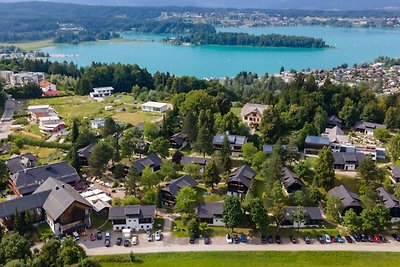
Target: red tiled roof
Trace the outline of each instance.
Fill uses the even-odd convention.
[[[40,87],[44,87],[52,85],[50,84],[52,83],[45,81],[43,81],[39,83]]]

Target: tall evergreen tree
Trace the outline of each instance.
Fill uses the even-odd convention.
[[[73,167],[79,172],[80,170],[81,165],[80,164],[80,160],[78,152],[77,146],[78,145],[74,144],[69,151],[67,155],[67,160],[69,164]]]
[[[184,119],[182,127],[182,132],[186,134],[187,134],[188,138],[190,143],[193,144],[196,142],[197,138],[198,130],[197,119],[192,111],[188,111],[184,118]]]
[[[219,173],[218,168],[214,160],[207,164],[204,171],[203,178],[204,182],[207,187],[214,187],[214,184],[218,184],[219,183],[221,179]]]
[[[231,153],[230,143],[227,135],[225,133],[224,138],[221,148],[220,153],[219,157],[220,156],[221,163],[223,167],[224,171],[228,172],[231,168],[232,166],[232,162],[230,157]]]
[[[315,171],[315,178],[318,185],[323,187],[328,190],[329,189],[330,189],[334,186],[335,182],[334,161],[333,155],[332,151],[330,147],[325,147],[319,152]]]
[[[72,120],[71,131],[71,141],[74,145],[75,144],[79,136],[79,122],[77,118],[75,118]]]

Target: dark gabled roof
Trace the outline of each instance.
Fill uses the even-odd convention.
[[[16,198],[11,200],[5,201],[0,203],[0,218],[8,217],[14,215],[17,210],[20,214],[20,212],[24,212],[28,210],[44,207],[43,206],[48,197],[50,193],[50,191],[44,191],[39,193],[30,195],[24,197]]]
[[[337,165],[348,164],[350,163],[355,164],[359,164],[366,156],[362,153],[352,153],[338,152],[334,152],[333,154],[334,160],[334,164]]]
[[[319,145],[328,146],[330,145],[330,141],[328,137],[324,136],[307,136],[305,140],[305,144],[310,144]]]
[[[398,208],[400,208],[400,203],[398,199],[394,196],[388,192],[382,187],[381,187],[377,189],[377,190],[384,204],[387,209]]]
[[[196,157],[183,157],[181,161],[182,166],[183,165],[192,164],[204,165],[207,165],[211,159],[210,158]]]
[[[148,166],[154,168],[158,168],[161,166],[162,162],[162,161],[158,156],[154,154],[151,154],[146,157],[139,159],[135,160],[132,162],[130,167],[135,167],[139,174],[140,174],[143,172],[144,168]]]
[[[181,189],[185,187],[189,187],[193,188],[197,186],[198,184],[198,182],[192,177],[188,175],[186,175],[174,180],[170,180],[172,181],[168,182],[166,187],[161,190],[171,193],[175,198]]]
[[[223,202],[210,202],[206,203],[201,203],[197,211],[197,216],[198,218],[207,219],[205,218],[209,219],[222,216]]]
[[[321,211],[319,207],[304,207],[304,209],[307,215],[308,219],[313,220],[323,220],[322,212]],[[297,210],[297,207],[288,207],[286,208],[285,209],[285,219],[288,220],[293,220],[293,218],[292,213]]]
[[[250,187],[251,181],[255,178],[256,174],[256,171],[249,166],[248,165],[244,165],[238,168],[237,168],[231,172],[229,176],[228,181],[229,182],[235,181],[236,182],[240,182],[246,186],[248,188]]]
[[[129,205],[127,206],[115,207],[111,207],[109,210],[108,220],[115,220],[124,219],[128,217],[132,218],[154,218],[155,216],[155,206],[151,205],[147,206],[133,205]]]
[[[8,168],[11,174],[15,174],[16,173],[27,168],[28,167],[24,166],[23,161],[29,161],[32,165],[32,167],[34,167],[38,161],[36,156],[31,153],[25,153],[27,154],[17,155],[16,155],[12,157],[6,161],[7,168]]]
[[[228,139],[230,144],[236,146],[241,146],[247,143],[247,139],[249,139],[245,136],[233,135],[227,135]],[[222,145],[223,141],[224,141],[225,135],[221,134],[218,134],[213,137],[213,145]]]
[[[246,103],[245,106],[242,107],[241,112],[241,116],[246,116],[251,113],[255,112],[262,116],[262,115],[264,111],[267,107],[267,106],[262,104],[258,104]]]
[[[59,180],[49,178],[42,184],[37,189],[33,194],[42,193],[40,192],[50,191],[49,195],[43,206],[43,208],[46,212],[53,220],[57,220],[74,202],[78,202],[89,207],[93,206],[72,187],[70,185],[66,184]]]
[[[303,186],[303,184],[298,178],[297,174],[293,172],[287,168],[285,168],[283,174],[283,178],[282,178],[285,188],[287,188],[295,184],[300,184],[298,185]]]
[[[343,121],[335,115],[332,115],[327,118],[327,122],[333,124],[342,124]]]
[[[274,146],[275,145],[263,145],[263,151],[265,154],[269,154],[273,152]],[[296,147],[291,147],[293,148],[289,148],[293,150],[292,152],[294,152],[298,153],[298,148]],[[286,150],[290,147],[287,145],[282,145],[281,149]]]
[[[170,140],[170,142],[176,143],[178,146],[182,146],[187,139],[187,134],[180,132],[182,133],[177,133],[172,136]]]
[[[400,178],[400,166],[394,166],[390,167],[390,169],[394,178]]]
[[[375,123],[361,121],[357,121],[359,122],[356,122],[354,127],[357,129],[368,130],[382,129],[386,129],[387,127],[386,125]]]
[[[15,174],[10,176],[11,179],[18,189],[21,194],[27,194],[31,193],[37,189],[42,182],[46,181],[50,177],[57,179],[64,183],[70,183],[80,181],[80,178],[75,169],[70,165],[66,162],[60,162],[38,167],[27,169],[20,171]]]
[[[78,150],[78,154],[80,158],[81,157],[88,159],[91,153],[92,153],[93,147],[96,145],[93,143],[85,147]]]
[[[349,190],[345,187],[345,186],[342,185],[335,187],[328,192],[329,195],[335,197],[339,198],[342,202],[343,206],[343,208],[357,206],[362,207],[360,199],[358,195],[353,192]]]

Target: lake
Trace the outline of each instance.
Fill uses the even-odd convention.
[[[158,71],[169,72],[176,75],[192,75],[199,78],[212,77],[231,77],[242,71],[251,71],[260,74],[279,72],[280,68],[301,70],[306,68],[317,69],[330,69],[347,62],[351,67],[354,63],[370,62],[379,56],[400,57],[400,30],[390,29],[338,28],[320,27],[298,27],[273,27],[251,28],[225,28],[217,30],[233,32],[243,32],[255,34],[267,34],[272,33],[315,37],[324,39],[328,45],[334,46],[336,48],[316,49],[286,48],[271,48],[212,46],[179,46],[157,42],[167,35],[138,34],[134,33],[123,33],[124,38],[134,39],[137,41],[115,42],[98,42],[73,45],[65,45],[46,47],[42,51],[51,54],[77,55],[76,57],[56,58],[50,58],[50,60],[72,60],[80,66],[90,65],[92,61],[109,63],[116,62],[135,64],[148,69],[152,73]]]

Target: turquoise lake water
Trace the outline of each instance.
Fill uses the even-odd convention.
[[[76,57],[58,58],[51,58],[51,60],[62,60],[73,61],[81,66],[89,65],[93,62],[103,62],[107,63],[116,62],[136,64],[147,69],[153,73],[158,70],[178,75],[192,75],[200,78],[209,77],[231,77],[242,71],[251,71],[259,74],[270,73],[277,73],[282,65],[286,69],[302,70],[307,68],[316,69],[330,69],[347,62],[350,67],[355,63],[369,62],[380,56],[400,57],[400,30],[388,29],[333,28],[323,27],[263,27],[261,28],[226,28],[218,30],[234,32],[244,32],[256,34],[265,34],[272,33],[315,37],[324,39],[328,45],[335,46],[335,48],[317,49],[285,48],[268,48],[213,46],[178,46],[156,42],[167,35],[159,35],[128,33],[123,33],[124,37],[143,41],[92,43],[46,47],[41,50],[51,54],[77,55]]]

